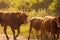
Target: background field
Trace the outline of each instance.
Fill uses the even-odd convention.
[[[19,12],[23,13],[23,12],[27,14],[28,16],[29,14],[28,20],[27,18],[28,22],[28,23],[20,26],[22,27],[20,28],[21,32],[20,35],[26,37],[28,37],[29,32],[28,34],[30,25],[30,19],[33,17],[41,17],[50,16],[48,15],[53,16],[60,16],[60,0],[0,0],[0,12]],[[9,35],[12,35],[12,32],[10,27],[8,25],[7,32]],[[4,28],[0,26],[0,30],[1,34],[4,34],[3,30]],[[33,30],[32,33],[31,37],[34,37],[36,35],[34,31],[36,30]],[[16,32],[17,34],[17,31]]]

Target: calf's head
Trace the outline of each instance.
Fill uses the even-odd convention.
[[[20,17],[20,19],[23,24],[27,23],[27,21],[28,15],[27,15],[24,13],[22,13]]]

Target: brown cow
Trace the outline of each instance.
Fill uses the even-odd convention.
[[[60,26],[59,22],[60,18],[58,17],[47,16],[45,17],[46,19],[44,21],[45,26],[44,24],[46,31],[47,32],[51,33],[54,38],[51,40],[58,40],[55,38],[55,34],[60,35],[58,34],[57,34],[59,29],[58,27],[58,23]],[[58,39],[58,36],[57,37]]]
[[[43,18],[39,17],[32,17],[30,21],[30,26],[29,33],[28,40],[30,39],[30,36],[32,28],[34,28],[36,30],[36,34],[39,33],[40,29],[41,30],[44,28],[42,26]],[[37,34],[37,39],[39,40],[39,38]],[[41,31],[41,32],[42,32],[43,31]]]
[[[10,26],[12,30],[13,34],[14,40],[16,40],[16,38],[19,34],[20,32],[20,28],[21,24],[23,24],[27,23],[27,17],[29,16],[23,13],[21,14],[17,12],[18,13],[10,13],[12,14],[8,13],[3,14],[5,13],[3,13],[1,17],[2,18],[1,23],[4,27],[4,32],[7,38],[7,40],[9,40],[9,38],[6,32],[7,28],[7,26]],[[18,33],[15,37],[15,30],[18,30]]]

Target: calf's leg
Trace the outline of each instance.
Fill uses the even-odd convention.
[[[6,31],[7,30],[7,26],[5,24],[4,28],[4,32],[6,36],[7,40],[9,40],[9,38]]]
[[[30,39],[30,36],[32,28],[31,29],[30,27],[29,32],[28,40]]]
[[[15,31],[13,28],[11,28],[13,33],[13,36],[14,40],[16,40]]]
[[[18,32],[16,36],[17,38],[19,36],[20,32],[20,28],[16,29],[18,30]]]

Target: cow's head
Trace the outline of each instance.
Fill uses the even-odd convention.
[[[29,16],[24,13],[21,14],[21,19],[23,24],[27,23],[27,17]]]

